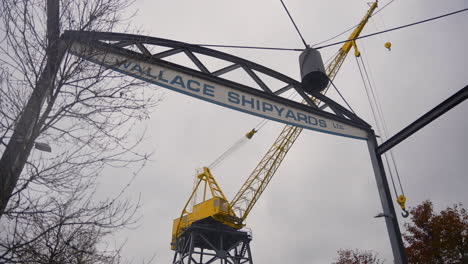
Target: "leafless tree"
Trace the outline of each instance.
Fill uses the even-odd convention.
[[[134,213],[139,204],[131,205],[119,195],[104,201],[94,201],[96,177],[108,166],[120,168],[132,167],[137,171],[144,165],[150,154],[141,152],[138,148],[144,137],[144,133],[136,133],[133,128],[140,127],[158,101],[152,92],[143,83],[65,53],[54,80],[50,82],[50,93],[41,107],[32,130],[21,132],[30,133],[32,140],[27,144],[33,144],[37,147],[26,154],[27,159],[11,195],[6,196],[8,203],[0,220],[0,262],[41,263],[106,263],[118,259],[115,252],[98,252],[101,239],[112,230],[126,226],[134,221]],[[0,153],[3,157],[18,122],[32,93],[40,81],[48,62],[47,50],[52,46],[46,32],[46,1],[36,0],[1,0],[0,5]],[[60,0],[60,33],[67,29],[97,31],[128,31],[128,19],[132,16],[126,11],[133,2],[122,0]],[[72,260],[70,256],[78,256],[78,252],[83,253],[83,259]],[[52,153],[38,151],[47,149],[50,145]],[[94,261],[83,261],[92,257]],[[129,175],[129,180],[135,175]]]
[[[93,196],[86,190],[80,190],[67,197],[48,197],[46,203],[49,211],[38,211],[36,207],[30,211],[10,211],[9,215],[8,228],[4,223],[2,227],[5,232],[2,236],[0,244],[2,251],[0,259],[3,263],[83,263],[94,263],[111,264],[120,263],[120,247],[109,245],[102,241],[105,236],[134,222],[134,212],[138,208],[125,201],[119,202],[117,198],[98,202],[92,202]]]

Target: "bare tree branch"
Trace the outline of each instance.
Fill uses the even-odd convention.
[[[139,147],[144,138],[144,132],[135,135],[134,126],[141,126],[159,100],[143,82],[122,75],[69,54],[65,54],[55,76],[48,79],[50,93],[38,112],[31,131],[21,131],[24,135],[17,143],[31,149],[35,142],[43,142],[52,146],[52,153],[43,153],[33,149],[27,157],[15,187],[9,196],[3,216],[0,215],[0,263],[121,263],[120,247],[107,247],[103,238],[119,229],[131,227],[138,219],[139,200],[134,204],[125,199],[125,192],[140,170],[145,165],[152,153],[142,153]],[[0,155],[4,156],[21,116],[25,113],[25,106],[49,66],[48,49],[55,44],[47,36],[47,21],[45,1],[37,0],[1,0],[0,5]],[[128,18],[124,16],[133,1],[115,0],[60,0],[60,30],[128,31]],[[127,185],[114,197],[99,201],[96,200],[97,178],[106,167],[133,168],[134,172]]]

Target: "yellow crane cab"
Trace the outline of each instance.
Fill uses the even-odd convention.
[[[240,229],[243,227],[242,220],[235,215],[230,207],[229,203],[222,192],[208,168],[204,167],[202,173],[197,176],[199,180],[194,189],[185,207],[182,212],[181,217],[173,220],[172,236],[171,249],[174,249],[176,239],[189,227],[194,223],[207,222],[213,223],[215,221],[235,229]],[[203,181],[205,186],[204,185],[203,201],[193,206],[192,211],[188,213],[187,207],[194,197],[195,192]],[[211,192],[212,198],[206,200],[207,188]]]

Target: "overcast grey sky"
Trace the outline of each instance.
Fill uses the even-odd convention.
[[[365,142],[304,130],[248,219],[247,224],[253,231],[252,251],[255,263],[331,263],[340,248],[373,249],[392,264],[391,252],[384,220],[372,218],[382,210]],[[169,247],[173,219],[178,216],[190,193],[196,169],[208,165],[262,119],[221,107],[161,88],[158,94],[164,99],[146,124],[148,137],[145,148],[155,150],[154,160],[140,174],[131,187],[131,197],[136,199],[140,194],[143,205],[140,225],[136,229],[120,233],[115,238],[119,241],[127,240],[124,254],[136,263],[157,253],[156,263],[170,263],[174,254]],[[468,40],[468,14],[462,13],[448,18],[358,41],[358,45],[374,79],[390,134],[394,134],[433,107],[468,84],[468,58],[466,47]],[[136,0],[138,12],[132,23],[141,27],[147,35],[194,43],[267,46],[301,48],[302,44],[286,15],[279,0],[234,1],[212,0],[193,1],[185,0],[160,1]],[[395,148],[394,152],[409,207],[431,198],[437,210],[461,201],[468,207],[468,157],[467,123],[468,102],[464,102]],[[307,42],[313,44],[326,39],[356,24],[368,9],[366,1],[314,1],[284,0]],[[249,143],[213,172],[228,198],[232,197],[284,126],[270,121]],[[363,34],[402,25],[468,7],[468,0],[396,0],[368,23]],[[374,124],[354,56],[349,55],[337,77],[335,83],[359,115],[370,123]],[[298,52],[221,49],[226,52],[257,62],[299,80]],[[107,170],[100,185],[106,194],[116,191],[131,177],[128,171]],[[333,55],[340,46],[321,49],[324,61]],[[392,51],[387,51],[383,46],[386,41],[392,41]]]

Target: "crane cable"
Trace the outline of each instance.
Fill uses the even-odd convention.
[[[377,102],[377,110],[379,111],[381,120],[382,120],[383,133],[384,137],[385,140],[389,138],[389,136],[388,127],[387,127],[383,112],[382,107],[380,107],[380,101],[375,89],[371,86],[370,85],[370,89],[375,102]],[[404,196],[404,190],[402,186],[400,175],[397,164],[394,157],[393,150],[389,150],[390,156],[390,160],[392,161],[393,165],[398,181],[401,192]],[[369,71],[370,75],[369,79],[368,72],[363,61],[361,56],[361,60],[363,65],[364,71],[369,81],[370,81],[375,84],[373,81],[372,73],[373,72]],[[366,59],[367,61],[367,56]]]
[[[224,152],[209,165],[208,168],[212,169],[216,168],[219,164],[234,152],[247,142],[257,131],[254,129],[250,131],[250,132],[243,136],[228,149]]]
[[[280,0],[280,1],[288,15],[295,28],[303,43],[306,49],[307,47],[308,49],[308,45],[305,40],[297,26],[289,11],[283,1],[284,0]]]
[[[360,58],[356,57],[356,60],[360,74],[362,79],[366,94],[368,98],[371,109],[378,131],[382,132],[382,138],[387,140],[388,136],[388,131],[382,110],[379,103],[378,97],[375,90],[372,85],[372,82],[364,62],[361,54]],[[390,156],[384,155],[384,159],[386,163],[388,169],[392,184],[395,195],[397,197],[397,201],[403,211],[402,216],[407,218],[409,214],[406,210],[405,204],[406,200],[398,168],[392,150],[389,150]],[[402,195],[398,195],[398,193],[393,173],[392,168],[394,169],[399,186],[400,191]],[[362,68],[359,62],[359,59],[361,60]],[[392,163],[390,164],[389,158]]]
[[[269,119],[263,119],[263,120],[259,122],[255,128],[255,130],[259,131],[264,125],[270,121]],[[337,50],[333,55],[331,55],[325,63],[325,65],[328,65],[336,56],[340,51],[341,50]],[[298,93],[294,93],[285,98],[290,100],[294,100],[297,97]],[[341,95],[337,88],[335,86],[335,88],[345,102],[347,103],[346,101]],[[329,81],[332,82],[332,80]],[[350,108],[351,110],[351,107]]]
[[[378,110],[380,114],[380,118],[382,121],[383,132],[384,138],[385,140],[389,138],[389,134],[382,108],[380,102],[379,97],[376,90],[371,86],[370,85],[370,89],[375,102],[377,103],[377,110]],[[393,154],[393,150],[389,150],[390,156],[390,158],[393,164],[397,178],[399,183],[400,189],[403,195],[404,195],[404,190],[402,186],[401,180],[398,168]],[[361,60],[363,64],[364,71],[369,81],[371,81],[375,87],[375,81],[374,83],[372,73],[373,72],[369,71],[369,75],[361,56]],[[369,62],[367,60],[367,56],[366,58],[367,63],[369,66]]]
[[[354,29],[358,26],[359,26],[359,23],[338,34],[323,41],[317,43],[311,46],[314,47],[330,41],[339,37]],[[393,2],[396,0],[392,0],[386,4],[381,8],[377,10],[370,16],[371,18],[378,13],[384,9],[388,6]]]
[[[381,131],[380,124],[377,120],[378,120],[376,112],[377,112],[375,108],[374,110],[374,105],[372,102],[372,101],[368,87],[369,85],[363,73],[363,69],[361,69],[361,66],[358,57],[356,57],[356,61],[363,83],[366,94],[368,98],[372,114],[375,121],[378,130]],[[398,195],[395,183],[392,172],[390,170],[390,176],[392,183],[394,192],[397,197]],[[387,165],[389,165],[388,162],[387,160]]]
[[[253,128],[253,129],[244,135],[235,143],[227,150],[223,153],[208,166],[210,169],[214,169],[216,167],[224,160],[234,152],[236,151],[243,145],[247,142],[258,132],[271,120],[264,118]],[[287,99],[291,100],[295,98],[297,96],[297,92],[287,97]]]
[[[333,46],[360,39],[366,38],[385,33],[424,23],[438,19],[457,14],[463,12],[468,11],[468,7],[463,9],[459,10],[438,16],[416,22],[393,28],[381,31],[376,32],[358,37],[353,39],[349,39],[321,46],[315,48],[317,50]],[[276,47],[254,46],[232,45],[213,44],[197,43],[183,43],[186,44],[195,46],[208,47],[230,48],[247,49],[272,50],[283,51],[299,51],[303,52],[304,48],[288,48]],[[322,42],[321,43],[327,42],[349,31],[355,27],[353,27],[342,33],[332,38]],[[318,42],[314,47],[319,44]]]
[[[393,28],[381,31],[376,32],[369,34],[360,36],[353,39],[349,39],[325,45],[315,48],[317,50],[324,48],[333,46],[360,39],[366,38],[377,35],[409,27],[428,22],[434,20],[457,14],[463,12],[468,11],[468,7],[463,9],[459,10],[434,17],[416,22]]]
[[[329,80],[331,84],[334,88],[338,94],[348,107],[352,113],[356,114],[355,112],[347,101],[343,96],[341,93],[330,78],[329,79]]]
[[[216,168],[219,164],[253,137],[253,135],[262,129],[270,120],[265,118],[264,118],[249,132],[235,143],[227,150],[223,153],[214,161],[208,166],[211,170],[212,169]],[[347,101],[335,85],[331,79],[330,78],[330,82],[337,92],[342,99],[347,105],[352,112],[355,113],[354,111]],[[293,93],[286,98],[292,100],[297,96],[297,93]],[[338,51],[327,61],[331,61],[336,55],[339,51]]]
[[[243,145],[247,142],[258,132],[271,120],[264,118],[253,128],[253,129],[244,135],[237,141],[227,150],[223,153],[211,163],[208,167],[212,169],[216,168],[219,164],[229,156],[236,151]],[[297,93],[294,93],[285,98],[292,100],[297,96]]]

